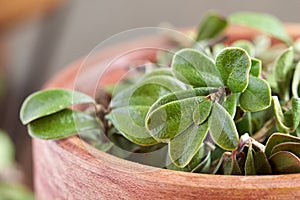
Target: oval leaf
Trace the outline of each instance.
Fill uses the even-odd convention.
[[[59,139],[66,138],[70,136],[74,135],[78,132],[94,129],[98,129],[101,125],[96,118],[81,112],[68,109],[64,109],[64,110],[57,112],[53,114],[36,120],[31,122],[28,126],[28,131],[30,136],[41,139],[49,140],[50,139]]]
[[[275,76],[277,81],[282,81],[286,80],[287,77],[290,72],[293,68],[294,53],[294,49],[291,47],[290,47],[279,56],[275,62],[274,71],[275,69]]]
[[[194,49],[190,49],[186,48],[179,51],[174,55],[171,65],[176,77],[180,80],[186,83],[196,87],[210,86],[217,87],[223,85],[222,81],[219,77],[218,72],[215,67],[213,60],[207,56],[205,54]]]
[[[262,61],[258,59],[254,58],[251,58],[251,65],[250,74],[256,77],[259,77],[260,74],[262,69]]]
[[[54,113],[62,110],[72,105],[78,104],[89,103],[93,103],[95,102],[93,98],[87,95],[80,92],[68,90],[60,89],[52,89],[48,90],[41,91],[34,93],[27,97],[23,104],[21,108],[20,115],[21,122],[25,125],[34,120]]]
[[[288,127],[287,122],[282,111],[281,106],[280,104],[277,96],[272,96],[272,98],[274,109],[274,113],[278,127],[279,128],[284,132],[288,132],[290,131],[290,127]]]
[[[234,123],[231,117],[227,112],[220,104],[216,103],[214,103],[212,109],[211,114],[209,118],[209,122],[210,132],[212,138],[216,143],[218,145],[222,148],[226,150],[232,150],[236,149],[238,145],[239,137]]]
[[[280,151],[287,151],[292,153],[298,157],[299,159],[300,157],[300,142],[296,143],[298,142],[283,142],[285,143],[281,143],[275,146],[274,147],[271,152],[271,155],[276,153]]]
[[[289,37],[280,21],[278,19],[271,15],[263,13],[245,12],[240,12],[230,15],[229,20],[232,23],[241,25],[251,27],[268,34],[281,40],[287,43],[287,44],[291,44],[291,38]]]
[[[272,169],[264,152],[260,151],[257,151],[254,155],[254,159],[256,174],[259,175],[263,175],[272,174]]]
[[[195,124],[202,124],[208,117],[210,113],[212,105],[212,102],[210,100],[206,100],[198,104],[198,106],[196,106],[196,108],[193,113],[193,120]]]
[[[265,151],[266,156],[269,158],[274,147],[279,144],[286,142],[295,142],[300,143],[300,138],[285,134],[279,133],[273,133],[269,138],[266,144]]]
[[[256,175],[255,163],[253,154],[254,152],[254,151],[251,144],[248,149],[247,156],[246,158],[244,170],[245,170],[245,175]]]
[[[283,174],[296,173],[300,173],[300,160],[297,156],[292,153],[285,151],[281,151],[272,155],[269,159],[270,165],[271,163],[273,173],[276,174]]]
[[[159,107],[147,115],[146,120],[146,127],[152,136],[154,138],[159,141],[165,141],[173,138],[177,135],[181,133],[188,127],[192,125],[193,123],[192,115],[193,111],[198,104],[204,100],[204,97],[191,97],[193,98],[188,98],[171,102]]]
[[[249,78],[249,83],[247,88],[246,89],[240,96],[239,103],[240,101],[240,106],[243,110],[252,112],[256,112],[265,109],[270,106],[271,102],[271,90],[269,84],[264,80],[250,75]]]
[[[209,15],[208,13],[200,24],[198,29],[198,33],[196,39],[196,41],[204,40],[208,39],[212,39],[219,35],[225,28],[227,25],[227,20],[214,13],[209,13]]]
[[[144,146],[152,145],[158,143],[149,133],[145,127],[145,119],[151,105],[158,99],[162,96],[180,90],[186,89],[186,86],[181,82],[170,76],[164,75],[153,75],[157,72],[154,71],[146,75],[146,78],[142,78],[142,81],[131,87],[121,92],[114,96],[111,102],[112,111],[105,117],[112,122],[118,131],[123,134],[126,138],[135,143]]]
[[[220,74],[224,84],[230,88],[232,92],[236,93],[239,92],[243,92],[246,88],[248,84],[248,77],[251,65],[251,60],[247,52],[244,50],[240,48],[236,47],[228,47],[224,49],[223,49],[217,57],[216,60],[216,66]]]
[[[198,151],[203,142],[204,139],[208,131],[208,124],[207,122],[200,125],[192,125],[182,132],[181,134],[170,140],[169,147],[169,154],[172,161],[176,166],[181,167],[181,168],[186,166],[191,161],[194,156]]]

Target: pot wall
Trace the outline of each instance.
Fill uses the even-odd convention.
[[[41,200],[54,199],[262,199],[286,199],[291,198],[300,200],[300,174],[269,176],[235,176],[195,174],[155,168],[123,160],[103,152],[98,151],[85,145],[77,136],[68,139],[56,141],[45,141],[34,139],[33,143],[35,174],[35,187],[37,198]],[[113,48],[103,52],[93,60],[86,69],[80,68],[82,61],[76,62],[46,84],[47,88],[53,87],[74,88],[92,95],[95,90],[95,83],[109,83],[118,80],[125,72],[123,66],[134,61],[142,62],[148,60],[155,60],[156,48],[150,48],[122,57],[121,61],[113,63],[115,71],[106,71],[107,78],[99,80],[95,72],[100,66],[105,65],[108,59],[127,49],[138,47],[142,44],[169,48],[170,44],[162,38],[149,38],[142,41],[137,41]],[[230,41],[236,38],[250,39],[257,33],[246,29],[233,27],[229,29]],[[295,36],[300,36],[300,26],[292,26],[286,28]]]

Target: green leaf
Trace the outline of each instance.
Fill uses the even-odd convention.
[[[48,140],[49,139],[57,139],[66,138],[75,134],[78,132],[94,129],[98,129],[101,125],[96,118],[86,114],[82,112],[77,111],[68,109],[63,109],[65,110],[60,111],[48,116],[40,118],[36,120],[29,123],[28,128],[29,135],[36,138]]]
[[[277,124],[280,129],[286,132],[289,132],[290,131],[290,127],[287,126],[287,123],[281,108],[281,105],[280,104],[277,96],[272,96],[272,98],[274,109],[274,113]]]
[[[233,14],[229,16],[229,22],[235,24],[246,26],[257,29],[262,32],[266,33],[287,43],[287,44],[291,44],[291,39],[286,32],[283,25],[281,23],[278,19],[271,15],[263,13],[243,12],[239,12]]]
[[[300,143],[300,138],[293,136],[285,134],[279,133],[273,133],[269,138],[266,144],[265,151],[265,153],[268,159],[271,155],[271,153],[274,147],[279,144],[287,142],[293,142]]]
[[[93,98],[85,94],[75,91],[60,89],[52,89],[48,90],[41,91],[34,93],[27,97],[23,104],[21,108],[20,115],[21,120],[24,125],[37,119],[54,113],[62,110],[72,105],[78,104],[91,103],[95,102]]]
[[[170,140],[169,147],[169,154],[172,161],[176,166],[181,167],[185,167],[192,159],[199,149],[202,144],[205,137],[208,131],[208,124],[207,122],[200,125],[195,125],[193,124],[181,133],[174,138]]]
[[[186,48],[179,51],[174,55],[171,65],[176,77],[180,80],[186,83],[196,87],[210,86],[215,87],[221,86],[223,85],[222,81],[219,76],[219,74],[214,64],[213,60],[201,52],[194,49],[190,49]]]
[[[211,162],[211,152],[210,150],[204,160],[195,167],[191,172],[198,173],[209,173]]]
[[[236,156],[232,155],[230,157],[226,159],[226,158],[224,159],[223,164],[224,171],[224,175],[242,175],[242,173],[238,163],[236,159]]]
[[[169,94],[165,95],[160,98],[153,104],[149,110],[149,114],[150,113],[159,107],[168,103],[175,101],[198,96],[206,96],[212,93],[214,93],[218,92],[219,89],[218,88],[208,87],[198,87],[200,88],[196,88],[179,91],[173,92]]]
[[[203,159],[207,154],[206,150],[205,146],[206,147],[205,143],[203,143],[200,147],[199,149],[190,162],[189,161],[188,167],[193,170],[200,164]]]
[[[275,146],[274,147],[271,152],[271,155],[281,151],[285,151],[293,153],[295,155],[300,158],[300,142],[286,142],[278,144]]]
[[[299,126],[300,122],[300,98],[294,98],[293,96],[292,101],[292,112],[293,126],[293,130],[294,130]]]
[[[232,150],[236,149],[238,145],[239,137],[234,123],[233,120],[226,110],[219,104],[218,103],[214,103],[212,109],[211,114],[209,118],[209,122],[210,132],[212,138],[215,142],[218,145],[222,148],[226,150]]]
[[[224,49],[223,49],[217,57],[216,60],[216,66],[220,74],[224,84],[230,88],[232,92],[236,93],[239,92],[243,92],[246,88],[248,84],[248,77],[251,65],[251,60],[247,52],[244,50],[240,48],[236,47],[228,47]]]
[[[299,89],[300,81],[300,61],[299,61],[296,66],[293,76],[292,87],[292,93],[295,98],[299,98],[298,89]]]
[[[251,57],[254,56],[255,52],[254,50],[254,46],[250,41],[246,40],[238,40],[231,44],[232,47],[238,47],[244,49]]]
[[[237,93],[233,93],[233,94],[227,97],[226,98],[225,100],[222,104],[223,106],[226,110],[231,116],[232,118],[234,117],[236,112],[237,104],[239,98],[239,94]]]
[[[173,138],[183,132],[186,128],[190,126],[194,123],[192,116],[193,111],[198,104],[204,100],[204,97],[193,97],[175,101],[165,104],[150,112],[148,114],[146,118],[146,128],[150,133],[152,137],[159,141],[167,141]]]
[[[258,59],[254,58],[251,58],[251,65],[250,74],[256,77],[259,77],[260,74],[262,69],[262,61]]]
[[[246,158],[244,170],[245,170],[245,175],[256,175],[255,163],[253,154],[254,152],[253,147],[252,149],[252,145],[251,144],[248,148],[247,156]]]
[[[11,165],[14,163],[14,153],[15,153],[13,144],[11,140],[7,134],[0,130],[0,172],[5,169],[12,166]]]
[[[272,170],[274,174],[283,174],[296,173],[300,173],[300,160],[297,156],[292,153],[285,151],[279,151],[271,156],[269,159],[269,161],[272,167]]]
[[[112,123],[122,135],[132,142],[143,146],[147,146],[155,144],[157,144],[157,141],[151,136],[143,124],[143,126],[138,125],[133,118],[129,116],[135,111],[129,111],[133,108],[131,107],[122,107],[114,109],[107,115],[106,114],[106,119],[110,120]],[[143,120],[142,117],[141,120]]]
[[[177,91],[182,90],[187,88],[183,83],[168,75],[157,75],[155,70],[141,79],[143,80],[131,87],[121,92],[114,96],[111,102],[112,111],[105,117],[110,120],[120,133],[122,133],[125,137],[131,141],[140,145],[146,146],[156,144],[157,142],[150,134],[145,127],[145,119],[150,107],[156,100],[165,95]]]
[[[204,101],[199,103],[195,110],[194,109],[193,116],[193,120],[195,124],[202,124],[208,117],[210,113],[212,105],[212,102],[210,100],[206,100]]]
[[[285,51],[276,59],[274,68],[275,70],[275,76],[278,82],[279,81],[283,81],[287,79],[287,76],[293,68],[294,50],[291,46],[290,48],[289,48]]]
[[[254,155],[254,159],[256,174],[259,175],[263,175],[272,174],[272,169],[264,152],[260,151],[257,151]]]
[[[249,82],[248,86],[245,91],[241,94],[239,99],[240,105],[241,108],[246,111],[255,112],[265,109],[270,106],[271,102],[271,90],[269,84],[264,80],[250,75],[249,78]]]
[[[207,14],[200,24],[198,29],[198,33],[196,39],[196,41],[211,39],[215,38],[216,37],[226,28],[227,24],[227,20],[214,13],[210,13],[208,14]]]

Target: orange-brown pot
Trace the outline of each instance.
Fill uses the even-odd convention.
[[[65,199],[177,199],[300,199],[300,174],[260,176],[231,176],[198,174],[182,172],[156,168],[139,164],[121,159],[103,152],[87,148],[79,137],[72,138],[56,141],[44,141],[35,139],[33,143],[34,158],[35,190],[38,199],[42,200]],[[83,71],[80,67],[82,61],[76,62],[46,84],[47,88],[59,87],[64,88],[73,88],[93,95],[95,84],[99,83],[104,84],[116,82],[124,72],[124,67],[133,62],[154,61],[156,53],[156,45],[161,48],[169,48],[171,44],[161,37],[156,37],[139,40],[102,51],[97,57],[91,61]],[[107,60],[129,49],[138,48],[142,46],[150,47],[124,56],[116,62],[112,63],[114,70],[105,72],[100,81],[95,72],[102,65],[106,64]],[[228,31],[230,41],[237,39],[252,39],[257,32],[248,29],[237,27],[230,27]],[[300,37],[300,25],[288,25],[287,30],[294,37]]]

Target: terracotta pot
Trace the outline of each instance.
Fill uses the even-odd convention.
[[[300,199],[300,174],[263,176],[231,176],[198,174],[174,171],[147,166],[124,160],[86,146],[77,136],[68,139],[56,141],[44,141],[35,139],[33,144],[35,173],[35,191],[38,199],[44,200],[49,199],[259,199]],[[100,66],[106,64],[108,58],[112,58],[125,50],[148,45],[154,48],[157,43],[159,47],[169,48],[170,44],[161,37],[156,37],[133,42],[103,51],[91,62],[85,70],[80,69],[81,61],[76,62],[46,84],[47,88],[53,87],[74,88],[93,95],[97,83],[107,83],[117,81],[124,72],[124,67],[129,63],[155,59],[156,49],[152,48],[144,49],[125,56],[113,63],[114,71],[107,71],[103,79],[99,81],[96,72]],[[232,26],[228,31],[231,40],[243,38],[248,39],[253,37],[257,32],[247,29]],[[300,37],[300,25],[288,25],[287,30],[294,37]],[[78,73],[84,78],[79,80],[75,78]]]

